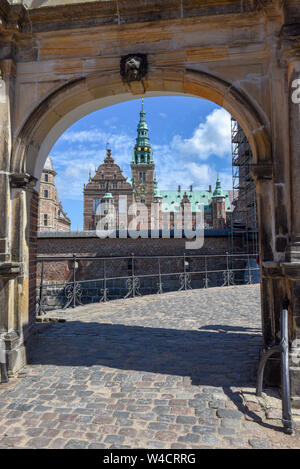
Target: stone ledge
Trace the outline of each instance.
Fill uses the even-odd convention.
[[[3,262],[1,263],[0,264],[0,277],[11,279],[9,278],[14,278],[19,275],[19,274],[21,270],[21,264],[17,262]]]
[[[83,231],[39,231],[37,235],[38,239],[51,238],[96,238],[104,240],[108,238],[98,238],[95,230],[85,230]],[[218,229],[204,229],[204,237],[228,237],[231,231],[224,229],[225,230]],[[127,230],[116,230],[116,238],[109,238],[110,239],[123,239],[130,238],[129,234]],[[159,230],[159,236],[151,238],[151,230],[140,231],[143,234],[147,233],[148,238],[155,239],[164,238],[162,239],[169,239],[162,236],[162,230]],[[174,231],[170,229],[170,237],[174,239]],[[235,236],[243,235],[239,233],[235,233]],[[184,232],[181,238],[185,239]],[[141,237],[141,239],[147,239],[147,237]],[[175,239],[180,239],[179,237]]]
[[[296,278],[300,277],[300,262],[280,262],[266,261],[262,263],[262,273],[267,277],[282,277],[286,276]]]

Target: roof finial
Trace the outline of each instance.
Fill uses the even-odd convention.
[[[106,145],[106,150],[108,150],[110,146],[109,142],[107,142]]]
[[[141,111],[143,112],[144,111],[143,107],[144,103],[144,97],[142,97],[142,106]]]

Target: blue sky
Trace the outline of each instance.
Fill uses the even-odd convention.
[[[144,98],[144,108],[149,129],[150,140],[152,145],[158,183],[160,189],[177,189],[178,184],[187,189],[191,183],[195,189],[208,189],[209,184],[215,185],[218,172],[224,189],[232,189],[231,169],[230,115],[223,109],[211,102],[199,98],[185,97]],[[141,103],[139,99],[115,105],[92,113],[73,124],[59,139],[50,152],[57,173],[56,180],[59,199],[71,219],[73,230],[82,229],[83,217],[83,184],[88,182],[89,170],[94,175],[95,170],[103,161],[106,151],[106,143],[109,142],[115,162],[119,164],[125,176],[130,176],[130,164],[132,151],[135,141]]]

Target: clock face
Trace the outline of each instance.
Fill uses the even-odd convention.
[[[136,188],[136,191],[137,195],[144,195],[146,192],[146,187],[142,184],[140,185]]]

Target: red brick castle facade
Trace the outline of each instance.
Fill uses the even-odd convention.
[[[201,203],[204,211],[204,226],[208,228],[223,229],[228,225],[232,210],[232,191],[223,191],[218,177],[215,190],[193,190],[192,186],[184,192],[179,185],[177,191],[166,191],[158,189],[158,184],[154,175],[155,166],[153,157],[153,153],[148,133],[148,126],[145,119],[145,113],[142,105],[137,131],[137,136],[131,163],[131,178],[126,178],[114,160],[109,149],[103,164],[98,167],[94,176],[89,178],[89,182],[84,186],[84,230],[95,230],[98,222],[102,220],[102,229],[124,229],[131,220],[133,213],[128,210],[132,203],[138,204],[135,213],[138,221],[135,229],[148,229],[153,228],[152,222],[155,214],[156,223],[155,228],[164,229],[174,229],[183,222],[178,219],[183,217],[184,210],[189,210],[193,229],[196,229],[196,217]]]

